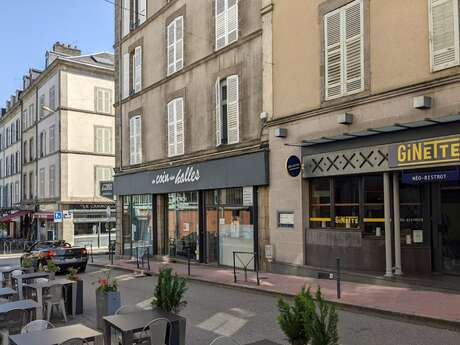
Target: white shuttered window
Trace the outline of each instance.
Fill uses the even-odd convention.
[[[363,4],[362,0],[358,0],[327,14],[324,18],[325,52],[325,93],[326,100],[332,99],[360,92],[364,90],[364,57],[363,34],[364,30],[363,25]]]
[[[429,13],[430,45],[430,59],[431,71],[436,71],[458,65],[460,63],[459,54],[459,39],[458,0],[428,0]]]
[[[182,16],[180,16],[172,21],[167,28],[167,64],[168,62],[167,71],[168,75],[172,74],[179,70],[183,68],[183,46],[184,24],[184,20]]]
[[[175,156],[184,154],[184,105],[183,98],[177,98],[168,103],[167,107],[168,117],[168,156]]]
[[[142,159],[142,146],[141,142],[142,138],[141,131],[142,131],[141,126],[141,116],[132,116],[129,122],[130,144],[130,164],[137,164],[141,163]]]
[[[239,130],[240,115],[239,114],[239,79],[238,75],[233,75],[221,80],[216,81],[216,142],[217,146],[224,144],[234,144],[239,142],[240,135]]]
[[[122,0],[122,6],[120,10],[122,11],[122,35],[123,37],[127,35],[130,31],[130,5],[131,1],[129,0]]]
[[[138,21],[139,25],[140,25],[146,21],[147,13],[147,0],[138,0],[138,14],[137,12]]]
[[[129,96],[130,92],[130,64],[130,60],[129,53],[127,53],[123,55],[123,67],[122,65],[123,70],[123,74],[122,78],[123,78],[122,82],[123,84],[122,93],[122,97],[125,98]]]
[[[238,40],[238,31],[239,27],[238,22],[238,0],[215,0],[215,23],[216,45],[216,50],[220,49]]]
[[[138,92],[141,91],[142,85],[142,48],[143,47],[139,46],[135,48],[135,49],[133,57],[133,74],[134,92]]]

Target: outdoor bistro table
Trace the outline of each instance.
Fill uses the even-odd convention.
[[[0,288],[0,298],[9,298],[16,295],[17,293],[16,291],[10,288]]]
[[[17,289],[18,291],[19,299],[23,299],[23,291],[22,287],[24,282],[27,282],[27,280],[39,278],[47,278],[49,277],[49,273],[45,272],[36,272],[34,273],[29,273],[13,276],[11,278],[17,281]]]
[[[151,321],[158,318],[167,318],[171,323],[181,321],[181,317],[177,315],[166,313],[165,313],[155,309],[125,314],[112,315],[104,317],[104,330],[105,344],[111,344],[111,328],[114,328],[122,334],[122,345],[133,345],[133,337],[134,333],[142,331],[147,324]],[[179,342],[184,342],[184,344],[180,343],[180,345],[185,345],[185,338]],[[185,322],[179,324],[185,326]],[[185,334],[185,329],[183,329],[183,334]]]
[[[72,316],[75,317],[76,313],[76,303],[77,287],[77,283],[78,282],[62,278],[64,279],[50,280],[48,282],[32,283],[24,284],[24,287],[32,288],[36,290],[37,296],[37,303],[43,306],[43,289],[48,288],[55,285],[61,285],[63,286],[68,285],[72,285]]]
[[[0,282],[2,282],[7,279],[5,279],[5,274],[9,274],[15,270],[18,270],[22,268],[18,266],[13,266],[7,265],[9,266],[4,266],[0,267]]]
[[[36,319],[41,319],[43,318],[42,307],[41,305],[32,300],[28,299],[26,300],[22,300],[1,304],[0,305],[0,315],[8,312],[15,309],[21,309],[29,312],[35,310],[36,314]]]
[[[102,333],[80,324],[68,326],[47,329],[42,331],[35,331],[30,333],[13,335],[10,336],[10,344],[17,345],[53,345],[60,344],[72,338],[82,338],[89,342],[94,341],[95,344],[102,344]]]

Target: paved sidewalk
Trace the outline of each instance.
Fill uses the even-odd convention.
[[[399,317],[449,328],[460,329],[460,295],[446,292],[438,292],[415,287],[395,287],[347,282],[341,282],[342,295],[340,301],[336,297],[336,281],[297,276],[275,274],[269,273],[260,273],[261,285],[257,286],[254,272],[248,273],[248,283],[244,282],[244,272],[238,272],[238,283],[234,283],[233,269],[200,265],[191,265],[191,279],[227,286],[250,289],[273,294],[294,295],[304,286],[311,286],[314,292],[319,285],[326,299],[337,304],[339,308],[369,311],[390,316]],[[181,276],[187,276],[187,265],[183,263],[166,263],[155,261],[150,261],[150,273],[147,269],[147,264],[145,263],[144,273],[157,274],[160,267],[165,264],[170,267]],[[136,261],[120,260],[114,261],[114,267],[130,270],[137,270]],[[110,266],[106,256],[95,258],[94,265]]]

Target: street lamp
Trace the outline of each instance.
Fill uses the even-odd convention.
[[[46,111],[52,113],[56,111],[52,109],[51,108],[45,105],[41,105],[43,106],[41,108]]]

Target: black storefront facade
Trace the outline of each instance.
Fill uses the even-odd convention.
[[[139,256],[147,250],[154,255],[183,259],[190,257],[199,262],[229,266],[233,265],[233,251],[258,253],[259,222],[258,218],[259,208],[264,206],[259,203],[259,191],[268,185],[268,153],[264,150],[241,155],[152,170],[115,176],[114,190],[122,204],[122,211],[119,219],[122,237],[117,237],[122,256]]]
[[[336,258],[340,257],[344,269],[358,271],[383,272],[388,276],[403,274],[428,274],[434,272],[460,274],[460,116],[453,115],[432,119],[427,119],[410,123],[400,124],[332,137],[309,140],[303,147],[304,180],[307,185],[308,195],[305,236],[305,261],[307,265],[319,267],[334,267]]]

